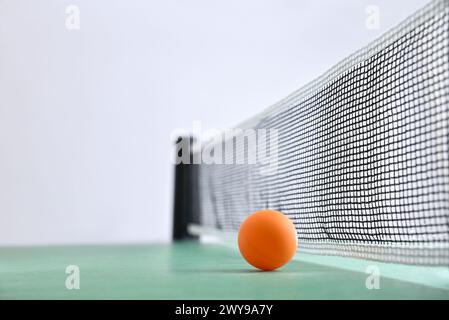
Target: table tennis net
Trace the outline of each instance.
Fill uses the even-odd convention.
[[[224,140],[214,139],[201,146],[201,153],[210,155],[218,162],[198,165],[198,194],[202,225],[229,231],[237,231],[243,220],[253,211],[270,208],[281,211],[290,218],[297,228],[299,250],[320,254],[339,255],[414,264],[449,265],[449,38],[449,18],[448,1],[434,1],[375,42],[346,59],[319,78],[243,124],[231,136],[219,135]],[[254,155],[264,154],[263,162],[261,157],[254,161]]]

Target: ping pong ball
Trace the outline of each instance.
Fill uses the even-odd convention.
[[[272,210],[261,210],[253,213],[241,224],[238,234],[238,246],[242,255],[247,262],[256,268],[266,271],[274,270],[289,262],[296,252],[297,246],[297,237],[296,228],[289,218],[280,212]]]

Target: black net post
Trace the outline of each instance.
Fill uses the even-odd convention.
[[[197,239],[197,237],[188,233],[188,224],[199,224],[199,210],[198,187],[198,165],[193,163],[193,151],[194,137],[179,137],[176,142],[176,158],[181,160],[181,162],[176,164],[175,169],[174,211],[173,222],[173,240]]]

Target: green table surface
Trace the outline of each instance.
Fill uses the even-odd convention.
[[[174,244],[156,245],[88,246],[68,246],[0,248],[0,299],[449,299],[449,291],[387,278],[380,278],[380,289],[368,290],[365,284],[368,274],[329,267],[295,260],[275,272],[263,272],[252,269],[240,256],[237,251],[224,246],[211,244],[200,244],[196,242],[183,242]],[[65,271],[68,265],[78,265],[80,270],[80,290],[68,290],[65,286],[67,275]]]

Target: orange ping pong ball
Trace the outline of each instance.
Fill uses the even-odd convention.
[[[295,253],[297,248],[297,237],[296,228],[289,218],[280,212],[272,210],[261,210],[253,213],[241,224],[238,234],[238,244],[241,254],[248,263],[257,268],[266,271],[274,270],[282,266],[291,260]]]

